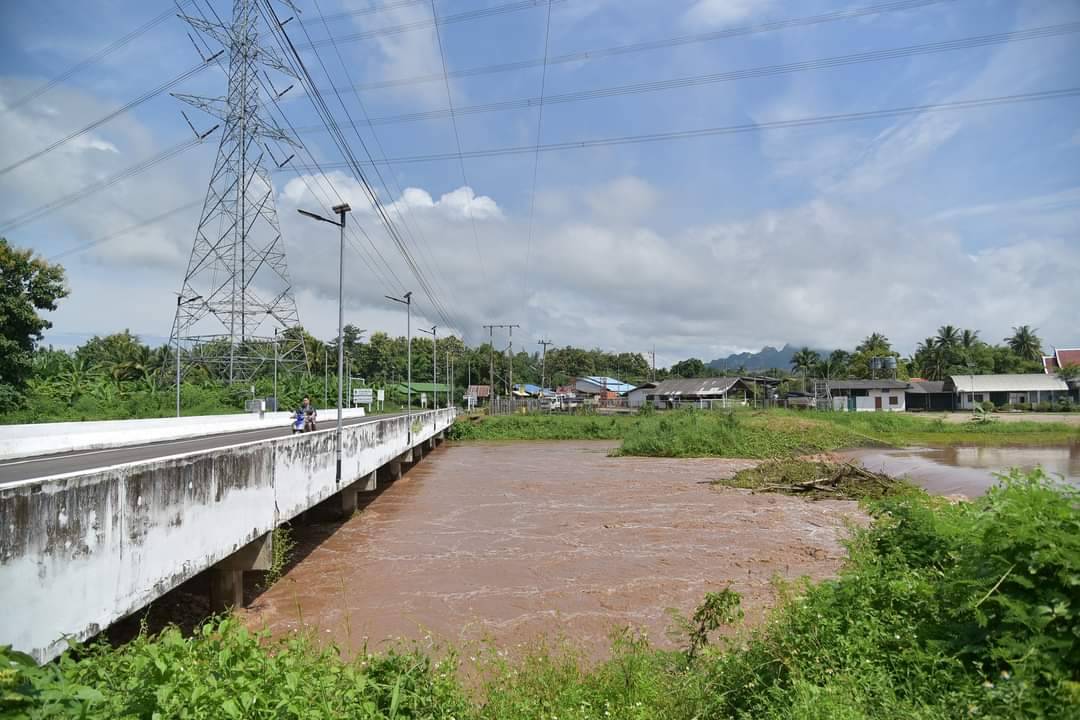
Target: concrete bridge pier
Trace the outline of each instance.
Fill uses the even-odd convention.
[[[359,493],[374,492],[377,488],[377,471],[372,471],[340,491],[338,493],[340,504],[340,510],[342,518],[350,518],[355,512],[359,504]]]
[[[209,602],[211,612],[223,612],[235,607],[243,607],[243,571],[269,570],[272,562],[272,533],[267,533],[216,564],[209,569]]]

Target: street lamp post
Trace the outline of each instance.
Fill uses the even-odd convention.
[[[179,325],[179,308],[183,305],[202,299],[202,295],[197,295],[189,298],[185,298],[181,295],[177,296],[176,339],[176,416],[178,419],[181,415],[181,370]]]
[[[433,377],[432,400],[432,406],[433,410],[437,410],[437,403],[438,399],[437,384],[437,325],[433,325],[431,330],[421,329],[421,331],[432,335],[433,339]],[[433,424],[437,426],[437,421],[433,415]]]
[[[411,362],[411,298],[412,292],[410,291],[404,294],[402,298],[390,296],[383,296],[389,300],[406,305],[407,309],[407,403],[408,433],[409,441],[411,442],[412,423],[411,420],[412,401]]]
[[[279,357],[278,352],[278,328],[275,328],[274,349],[273,383],[274,412],[278,411],[278,363]]]
[[[346,203],[332,207],[333,212],[339,216],[339,221],[335,221],[307,211],[299,209],[299,213],[310,218],[337,226],[340,230],[339,259],[339,297],[338,320],[338,388],[336,438],[336,481],[339,485],[341,481],[342,449],[343,442],[342,435],[343,375],[344,368],[343,347],[343,316],[344,251],[346,220],[346,214],[351,211],[351,207]]]

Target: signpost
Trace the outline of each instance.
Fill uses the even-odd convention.
[[[374,390],[367,388],[353,388],[352,393],[352,404],[354,407],[360,405],[367,405],[369,413],[371,411],[371,407],[374,402]]]

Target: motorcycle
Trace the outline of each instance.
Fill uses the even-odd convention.
[[[292,430],[293,434],[307,432],[312,432],[316,430],[315,417],[313,414],[305,414],[302,410],[298,410],[293,419],[292,426]]]

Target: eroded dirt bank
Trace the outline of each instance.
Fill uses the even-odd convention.
[[[607,652],[611,629],[627,625],[643,628],[657,645],[670,647],[668,607],[690,614],[706,592],[730,585],[741,594],[751,623],[774,601],[773,576],[822,578],[836,572],[842,560],[846,523],[864,521],[855,502],[827,500],[812,503],[795,498],[712,488],[707,482],[753,464],[745,460],[608,458],[609,442],[519,443],[472,443],[440,448],[334,532],[316,525],[296,530],[306,556],[244,613],[249,624],[283,634],[308,624],[348,649],[379,648],[393,638],[420,638],[427,634],[460,645],[487,638],[500,647],[563,635],[596,657]]]

